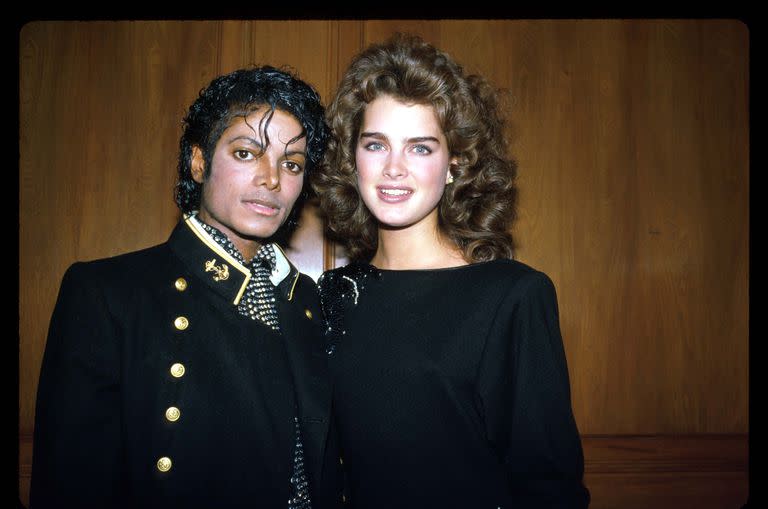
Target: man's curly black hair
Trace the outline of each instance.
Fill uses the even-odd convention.
[[[306,136],[307,154],[302,192],[287,219],[270,240],[282,243],[286,243],[295,229],[303,205],[312,189],[307,184],[309,175],[322,159],[326,148],[329,131],[324,119],[325,111],[318,93],[311,85],[301,80],[292,71],[269,66],[260,66],[240,69],[213,79],[209,85],[201,91],[184,118],[178,161],[178,174],[175,189],[175,201],[184,214],[199,209],[202,185],[192,179],[191,168],[193,146],[201,149],[205,162],[205,179],[210,175],[211,163],[218,140],[235,118],[245,117],[264,106],[268,107],[261,124],[266,137],[266,128],[275,109],[291,114],[303,127],[302,137]]]

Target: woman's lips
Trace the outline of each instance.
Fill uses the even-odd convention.
[[[379,198],[383,201],[389,203],[399,203],[408,200],[412,196],[414,191],[410,188],[377,186],[377,189]]]

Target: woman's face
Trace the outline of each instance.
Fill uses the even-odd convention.
[[[403,103],[386,94],[377,98],[368,104],[365,110],[355,152],[359,192],[366,206],[383,227],[404,228],[427,222],[437,227],[437,208],[446,184],[451,160],[447,143],[433,108],[427,105]]]

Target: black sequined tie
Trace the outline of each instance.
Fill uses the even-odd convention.
[[[245,294],[238,305],[238,309],[240,313],[262,322],[276,331],[280,330],[275,301],[275,287],[269,278],[276,263],[274,248],[271,244],[264,244],[257,252],[250,265],[252,276],[246,288]]]

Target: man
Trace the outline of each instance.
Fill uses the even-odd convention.
[[[240,70],[214,79],[188,110],[180,143],[176,200],[184,216],[165,243],[144,250],[71,266],[64,277],[50,325],[37,399],[30,506],[34,509],[49,507],[213,507],[320,508],[337,506],[341,492],[337,443],[330,425],[330,390],[323,351],[320,308],[313,280],[297,271],[274,241],[289,236],[299,210],[294,205],[304,197],[304,180],[322,158],[328,135],[317,91],[288,72],[267,66]]]

